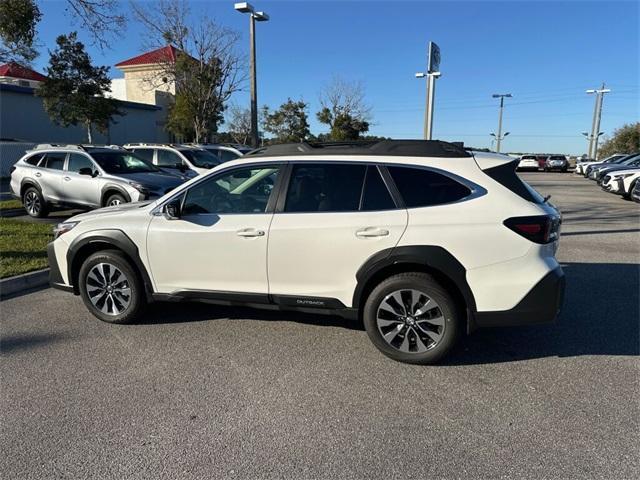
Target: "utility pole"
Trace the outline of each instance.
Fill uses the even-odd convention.
[[[424,140],[432,140],[434,108],[435,88],[435,79],[441,76],[441,72],[439,71],[440,61],[440,50],[437,44],[433,42],[429,42],[428,51],[429,49],[428,59],[427,72],[419,72],[415,74],[415,78],[427,78],[426,102],[425,107],[424,130]]]
[[[500,153],[501,145],[501,141],[511,132],[507,132],[502,136],[502,123],[504,103],[504,98],[510,98],[513,96],[509,93],[507,94],[493,94],[492,97],[495,98],[500,98],[499,118],[497,135],[492,133],[491,136],[494,136],[496,140],[496,152]]]
[[[594,89],[586,90],[586,94],[596,94],[596,98],[592,122],[591,134],[589,137],[589,157],[593,159],[597,159],[597,150],[599,137],[601,134],[600,129],[600,125],[603,101],[604,94],[610,92],[611,90],[605,88],[605,84],[603,81],[601,89]]]
[[[259,145],[258,118],[257,95],[256,53],[255,30],[255,21],[269,21],[269,16],[264,12],[256,12],[253,6],[246,2],[234,4],[235,10],[244,13],[248,13],[250,17],[250,92],[251,100],[250,104],[251,112],[251,144],[256,149]]]

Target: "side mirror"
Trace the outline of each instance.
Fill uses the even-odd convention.
[[[94,171],[92,168],[88,167],[83,167],[78,170],[78,173],[81,175],[85,175],[93,177],[95,177],[97,173],[96,171],[94,175]]]
[[[182,200],[178,199],[164,205],[163,210],[164,217],[168,220],[175,220],[180,219],[181,215],[181,201]]]

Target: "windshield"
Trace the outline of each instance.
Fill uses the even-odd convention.
[[[625,160],[620,164],[624,165],[629,165],[639,160],[640,158],[640,156],[636,155],[637,156],[630,157]]]
[[[110,151],[108,152],[92,152],[91,155],[94,159],[106,173],[113,174],[139,173],[148,172],[156,172],[160,170],[150,163],[131,152],[125,151]]]
[[[565,160],[565,157],[563,156],[550,156],[550,160]]]
[[[194,149],[192,150],[186,150],[179,150],[194,166],[201,168],[205,168],[209,169],[215,167],[220,163],[216,156],[207,151]]]

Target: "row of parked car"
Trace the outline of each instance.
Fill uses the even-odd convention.
[[[551,171],[556,171],[567,172],[569,168],[569,161],[565,155],[551,155],[547,156],[535,155],[522,155],[519,159],[517,170],[529,170],[538,171],[541,169],[546,172]]]
[[[132,143],[119,146],[41,144],[30,150],[11,168],[10,190],[15,197],[21,199],[28,214],[34,217],[44,217],[55,207],[90,209],[117,205],[127,202],[148,200],[160,197],[184,182],[224,162],[236,159],[250,151],[251,147],[235,144],[166,144]]]
[[[601,161],[589,161],[579,162],[576,166],[575,173],[595,181],[606,191],[640,203],[640,152],[635,152],[630,154],[615,154]]]

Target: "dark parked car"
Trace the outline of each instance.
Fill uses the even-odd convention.
[[[640,182],[636,182],[635,186],[631,193],[631,199],[636,202],[639,203],[640,203]]]

